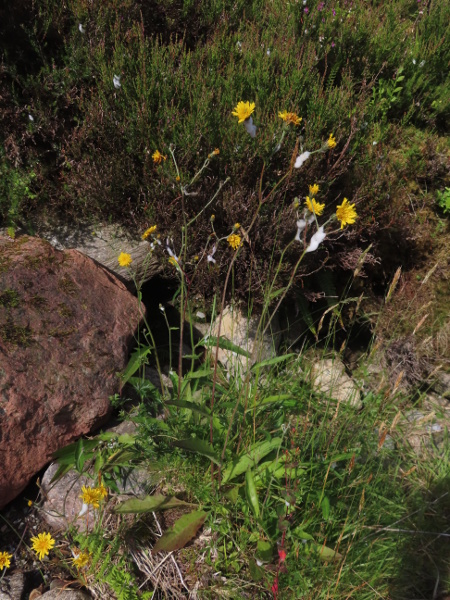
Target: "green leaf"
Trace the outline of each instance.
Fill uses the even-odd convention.
[[[311,543],[313,549],[317,551],[321,560],[325,561],[329,561],[338,560],[342,559],[342,555],[328,547],[314,542]]]
[[[297,353],[289,353],[289,354],[278,356],[255,363],[251,368],[252,372],[263,367],[270,366],[283,362],[293,357],[297,357]]]
[[[252,470],[249,467],[246,472],[245,485],[245,489],[247,500],[256,518],[259,518],[260,514],[259,500],[253,476]]]
[[[166,405],[175,406],[182,408],[188,409],[199,413],[206,417],[210,417],[211,414],[209,408],[204,406],[200,406],[194,403],[180,400],[172,400],[164,402]]]
[[[238,346],[233,343],[224,337],[218,338],[214,336],[208,336],[207,338],[203,338],[199,343],[199,345],[203,345],[208,347],[215,346],[219,345],[219,348],[235,352],[235,353],[246,357],[251,357],[250,353]]]
[[[247,452],[239,457],[237,457],[230,463],[226,467],[223,473],[222,483],[226,483],[227,481],[236,477],[247,471],[247,469],[253,467],[259,463],[262,458],[271,452],[279,448],[282,442],[281,438],[275,438],[271,440],[257,443]]]
[[[200,369],[202,370],[192,371],[188,373],[184,376],[184,380],[193,379],[204,377],[210,377],[214,373],[214,369]]]
[[[300,528],[302,527],[296,527],[292,532],[293,535],[298,538],[304,540],[309,540],[313,541],[315,539],[310,534],[305,531]]]
[[[269,404],[276,403],[284,403],[289,400],[296,400],[293,396],[289,394],[279,394],[277,395],[269,396],[265,398],[256,404],[257,409]],[[245,413],[253,411],[255,407],[251,407],[246,409]]]
[[[161,494],[155,494],[151,496],[147,496],[143,499],[133,498],[121,503],[114,508],[114,512],[122,514],[129,513],[137,513],[135,514],[161,511],[176,508],[183,506],[196,506],[193,504],[187,503],[172,496],[166,497]]]
[[[273,548],[271,543],[265,540],[260,539],[257,543],[257,549],[256,554],[257,558],[265,562],[271,562],[273,555]]]
[[[284,287],[270,293],[268,299],[270,301],[277,297],[286,291],[286,287]]]
[[[330,502],[328,497],[324,496],[322,500],[321,504],[323,519],[327,521],[329,519],[330,511]]]
[[[255,560],[254,559],[250,559],[249,564],[250,576],[252,577],[253,581],[257,582],[262,580],[264,576],[264,571],[262,567],[258,566]]]
[[[239,486],[235,486],[225,492],[224,495],[232,504],[236,504],[239,494]]]
[[[172,527],[167,530],[157,542],[153,548],[154,553],[162,551],[170,552],[184,547],[196,534],[206,519],[208,513],[201,511],[194,511],[185,515],[184,515],[175,522]]]
[[[75,450],[75,467],[78,472],[82,472],[84,464],[86,460],[86,457],[84,453],[84,449],[83,438],[80,438],[77,443]]]
[[[189,438],[184,440],[178,440],[172,443],[173,446],[181,448],[188,451],[197,453],[207,457],[220,467],[220,460],[214,451],[211,445],[205,440],[198,438]]]
[[[131,356],[127,366],[121,377],[123,385],[129,381],[129,380],[140,367],[140,366],[146,362],[147,356],[151,351],[151,347],[141,347],[136,350]]]

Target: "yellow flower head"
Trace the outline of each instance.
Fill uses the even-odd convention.
[[[255,108],[255,104],[253,101],[252,103],[240,101],[237,105],[231,115],[238,117],[238,124],[243,122],[250,117],[253,112]]]
[[[86,552],[78,551],[73,552],[77,553],[76,557],[72,559],[73,564],[75,565],[77,569],[80,569],[84,567],[89,563],[90,559],[90,553]]]
[[[10,567],[10,561],[13,555],[7,552],[0,552],[0,570],[2,570]]]
[[[33,506],[33,502],[32,500],[28,500],[27,504],[29,508],[30,507]]]
[[[313,198],[310,199],[307,195],[305,204],[310,212],[315,214],[316,216],[320,216],[325,208],[325,204],[323,203],[319,203]]]
[[[210,221],[213,222],[215,220],[215,216],[213,213],[210,217]]]
[[[301,124],[302,118],[300,117],[295,113],[291,112],[283,111],[284,112],[279,112],[279,117],[288,124],[299,125]]]
[[[91,505],[95,508],[99,508],[99,504],[101,497],[98,488],[94,488],[87,486],[82,486],[82,493],[80,496],[84,504]]]
[[[178,183],[181,179],[180,176],[176,176],[176,180]]]
[[[358,216],[355,209],[355,204],[349,204],[347,198],[344,198],[342,204],[337,206],[336,214],[337,218],[340,222],[341,226],[341,230],[346,224],[353,224]]]
[[[144,232],[141,237],[144,241],[146,239],[157,230],[157,225],[153,225]]]
[[[235,234],[231,234],[227,239],[228,243],[229,243],[233,250],[237,250],[241,244],[241,238],[239,235]]]
[[[55,540],[51,537],[50,533],[41,533],[37,536],[31,538],[32,545],[32,549],[37,553],[40,560],[44,557],[48,555],[50,551],[55,545]]]
[[[176,267],[178,266],[178,262],[177,261],[174,257],[170,257],[168,262],[172,265]]]
[[[238,222],[234,224],[234,229],[237,230],[241,227],[240,222],[239,224]]]
[[[121,267],[128,267],[132,262],[132,258],[130,254],[121,252],[118,258],[118,262]]]
[[[319,191],[319,185],[315,184],[311,185],[309,185],[309,191],[311,195],[311,196],[315,196]]]
[[[219,148],[217,148],[211,153],[214,155],[219,155],[220,152]]]
[[[327,144],[328,148],[332,149],[333,148],[336,146],[336,141],[333,135],[334,134],[330,134],[329,138],[327,142]]]
[[[97,492],[99,496],[100,501],[101,500],[108,496],[108,490],[104,484],[102,482],[96,489]]]
[[[153,153],[152,158],[154,163],[156,164],[160,164],[163,160],[165,161],[167,157],[163,155],[158,151],[160,150],[157,150]]]

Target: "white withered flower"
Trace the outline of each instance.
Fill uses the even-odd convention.
[[[216,245],[214,245],[210,254],[208,255],[207,256],[207,261],[215,264],[216,262],[216,261],[213,257],[216,251]]]
[[[114,86],[117,90],[118,89],[121,87],[120,79],[120,76],[118,76],[114,74],[113,81]]]
[[[80,32],[80,33],[84,34],[85,33],[85,29],[81,23],[80,23],[78,27],[78,28]]]
[[[294,165],[295,168],[300,168],[304,163],[310,157],[311,153],[307,151],[305,151],[297,157],[297,158]]]
[[[317,231],[312,237],[308,246],[305,252],[312,252],[316,250],[323,241],[325,239],[326,235],[324,231],[324,226],[321,226]]]
[[[256,135],[256,127],[253,123],[253,120],[251,116],[249,118],[244,121],[244,126],[246,130],[253,139]]]

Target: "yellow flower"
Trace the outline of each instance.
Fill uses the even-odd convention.
[[[83,504],[91,505],[95,508],[99,508],[99,504],[101,497],[98,488],[94,488],[90,487],[82,486],[82,493],[79,498],[82,498]]]
[[[283,112],[279,112],[279,117],[288,124],[299,125],[301,124],[302,118],[300,117],[295,113],[284,111]]]
[[[255,108],[255,104],[253,101],[252,103],[240,101],[237,105],[231,115],[238,117],[238,123],[243,122],[250,117],[253,112]]]
[[[216,149],[213,150],[212,154],[215,155],[219,155],[220,151],[217,147]]]
[[[127,267],[131,264],[132,260],[132,258],[130,254],[121,252],[118,258],[118,262],[121,267]]]
[[[176,179],[177,183],[178,182],[181,180],[180,176],[177,176]]]
[[[210,218],[210,219],[212,223],[215,219],[215,215],[213,213]]]
[[[170,257],[169,259],[169,263],[176,267],[178,266],[178,262],[177,261],[174,257]]]
[[[319,191],[319,185],[315,184],[311,185],[309,185],[309,191],[312,196],[315,196]]]
[[[108,496],[108,490],[104,484],[102,483],[96,488],[95,488],[98,493],[100,501],[101,500]]]
[[[344,198],[342,204],[337,206],[336,215],[341,225],[341,229],[348,224],[353,224],[358,216],[355,209],[355,204],[349,204],[347,198]]]
[[[160,164],[163,160],[165,161],[167,157],[163,155],[158,151],[160,150],[156,150],[152,155],[153,161],[155,164]]]
[[[239,224],[238,222],[234,224],[234,229],[237,230],[241,227],[240,222]]]
[[[310,199],[307,195],[305,204],[310,212],[315,214],[316,216],[320,216],[325,208],[325,204],[323,203],[318,203],[314,198]]]
[[[29,507],[33,506],[33,502],[32,500],[28,500],[27,504]]]
[[[157,225],[153,225],[144,232],[141,237],[144,241],[146,239],[157,230]]]
[[[84,567],[89,563],[90,557],[90,553],[86,552],[78,551],[78,553],[75,558],[72,559],[73,564],[78,568],[76,569],[80,569]]]
[[[7,552],[0,552],[0,570],[11,567],[10,566],[10,559],[12,558],[12,554],[11,554]]]
[[[237,250],[241,244],[241,238],[239,235],[235,234],[231,234],[227,239],[228,243],[229,243],[233,250]]]
[[[329,138],[327,142],[328,147],[331,149],[335,147],[336,145],[336,141],[334,138],[333,134],[330,134]]]
[[[55,544],[55,540],[51,537],[50,533],[41,533],[36,537],[31,538],[32,545],[32,549],[37,553],[40,560],[44,557],[47,556]]]

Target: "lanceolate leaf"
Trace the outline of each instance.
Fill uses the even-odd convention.
[[[199,529],[203,524],[207,516],[207,513],[202,511],[194,511],[185,515],[184,515],[175,522],[172,527],[167,530],[158,541],[153,548],[154,553],[162,551],[170,552],[184,547],[196,534]]]
[[[281,355],[255,363],[251,368],[252,372],[263,367],[270,366],[283,362],[293,357],[299,356],[298,355],[294,353],[290,353],[290,354]]]
[[[281,438],[275,438],[269,441],[260,442],[254,445],[249,451],[237,458],[227,465],[223,473],[222,483],[226,483],[227,481],[236,477],[247,471],[249,467],[251,468],[258,464],[261,459],[271,452],[278,449],[281,443]]]
[[[312,543],[312,545],[319,555],[319,558],[324,561],[333,561],[341,559],[342,555],[328,547],[317,543]]]
[[[166,497],[161,494],[154,494],[156,495],[148,496],[142,499],[133,498],[122,503],[115,507],[114,512],[119,513],[144,513],[161,511],[176,508],[183,506],[194,506],[193,504],[187,503],[172,496]]]
[[[247,500],[256,518],[259,518],[260,514],[259,500],[253,476],[252,470],[249,467],[246,472],[245,489]]]
[[[180,440],[173,442],[173,445],[180,448],[206,456],[216,464],[220,466],[220,460],[214,451],[212,447],[207,441],[196,438],[188,438],[190,439]]]
[[[246,357],[250,357],[250,353],[223,337],[219,337],[219,343],[217,337],[213,336],[210,336],[205,339],[201,340],[200,344],[210,347],[219,345],[219,348],[226,350],[232,351],[236,353]]]
[[[209,417],[211,413],[208,407],[198,405],[194,403],[181,400],[172,400],[164,402],[166,405],[170,405],[188,409],[199,413],[204,416]]]
[[[136,350],[131,356],[128,364],[125,370],[122,375],[122,384],[128,383],[128,381],[134,374],[139,368],[139,367],[145,363],[147,359],[147,355],[151,353],[151,348],[147,347],[141,347]]]

